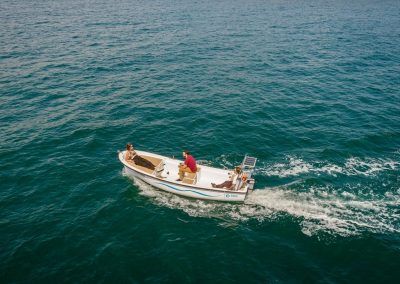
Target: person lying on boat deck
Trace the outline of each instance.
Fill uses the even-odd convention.
[[[127,161],[131,160],[132,161],[137,165],[140,166],[153,170],[155,169],[155,165],[150,161],[138,155],[134,149],[132,144],[128,143],[126,146],[125,160]]]
[[[232,173],[229,173],[229,180],[223,182],[223,183],[216,185],[215,183],[211,183],[212,187],[215,188],[226,188],[230,190],[234,189],[235,181],[237,177],[241,172],[241,167],[239,166],[238,165]]]
[[[176,180],[178,181],[182,181],[185,175],[185,173],[196,173],[197,169],[196,160],[192,157],[194,156],[190,155],[189,151],[185,150],[184,152],[183,150],[183,156],[185,159],[184,163],[179,165],[179,179]]]

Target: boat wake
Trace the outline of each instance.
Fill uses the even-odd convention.
[[[400,233],[400,213],[397,209],[400,205],[400,190],[395,194],[388,194],[383,197],[375,195],[358,195],[345,191],[332,191],[321,188],[313,188],[306,192],[293,191],[286,188],[272,188],[256,191],[248,198],[246,206],[255,205],[250,211],[249,216],[263,220],[269,216],[263,212],[273,212],[277,215],[281,214],[295,217],[298,221],[304,234],[311,236],[316,234],[322,232],[344,236],[357,235],[363,232],[384,233]]]
[[[267,188],[256,190],[250,194],[244,204],[233,204],[189,199],[168,193],[160,191],[140,181],[134,181],[140,190],[141,195],[149,197],[152,203],[174,209],[179,209],[193,217],[217,218],[222,226],[229,226],[235,223],[255,220],[259,222],[273,222],[290,217],[298,224],[305,235],[311,236],[326,233],[331,235],[348,236],[358,235],[364,232],[383,233],[400,233],[400,213],[397,209],[400,205],[400,190],[394,194],[387,194],[383,197],[373,196],[361,196],[348,192],[329,191],[321,188],[314,188],[306,192],[300,192],[284,187]]]
[[[369,158],[363,158],[354,157],[347,159],[343,164],[338,165],[327,162],[307,162],[300,158],[293,156],[286,156],[285,162],[262,166],[257,168],[256,173],[268,176],[289,177],[304,174],[314,174],[318,175],[325,174],[335,176],[339,175],[356,176],[374,176],[383,171],[388,170],[397,170],[400,166],[400,162],[389,159]]]
[[[302,233],[309,236],[320,236],[326,234],[340,236],[350,236],[359,235],[364,232],[379,233],[400,233],[400,189],[395,183],[390,185],[391,190],[384,193],[375,191],[373,186],[363,180],[356,185],[343,184],[342,188],[326,185],[309,185],[301,179],[295,182],[281,186],[259,189],[249,194],[244,204],[235,204],[189,199],[157,190],[141,181],[134,181],[140,190],[141,195],[149,197],[152,203],[174,209],[180,209],[190,216],[212,218],[217,219],[223,227],[251,221],[264,222],[275,222],[285,220],[289,220],[298,224]],[[300,175],[306,173],[329,174],[335,176],[341,174],[349,176],[358,176],[362,178],[374,176],[385,171],[393,172],[398,170],[400,163],[392,160],[349,158],[342,166],[324,163],[307,163],[298,158],[289,157],[286,163],[270,165],[262,168],[258,171],[258,175],[286,177]]]

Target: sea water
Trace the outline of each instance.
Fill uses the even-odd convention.
[[[393,283],[399,280],[400,245],[400,1],[358,1],[252,0],[192,1],[188,0],[50,1],[2,0],[0,7],[0,282],[64,282],[212,282],[216,283],[307,282]],[[189,149],[196,158],[211,166],[233,168],[248,154],[258,158],[255,189],[243,205],[187,199],[157,190],[139,181],[126,178],[116,152],[131,142],[139,149],[179,158],[183,149]]]

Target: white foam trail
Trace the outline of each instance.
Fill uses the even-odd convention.
[[[346,161],[345,166],[349,174],[356,175],[363,175],[367,176],[374,175],[379,172],[386,170],[395,170],[400,164],[400,162],[390,160],[380,159],[373,159],[369,158],[364,160],[359,158],[351,158]]]
[[[306,235],[311,236],[321,233],[344,236],[357,235],[365,231],[380,233],[389,232],[400,233],[400,213],[397,209],[400,205],[400,192],[387,194],[383,197],[375,196],[359,196],[353,193],[332,191],[321,188],[312,188],[306,192],[299,192],[282,187],[270,188],[255,191],[248,196],[245,204],[235,204],[188,199],[157,190],[141,181],[134,181],[140,189],[140,194],[149,197],[151,201],[159,205],[181,210],[193,217],[204,217],[220,219],[222,226],[230,226],[236,223],[250,220],[269,221],[290,216],[295,217],[301,227],[301,231]]]
[[[287,157],[288,161],[287,163],[278,163],[270,166],[258,168],[256,173],[262,173],[268,176],[277,176],[282,177],[293,176],[298,175],[303,173],[307,173],[314,169],[312,165],[308,163],[303,161],[302,159],[294,157]]]
[[[301,219],[302,232],[308,235],[312,235],[318,232],[326,232],[345,236],[358,234],[364,231],[377,232],[400,232],[400,214],[393,209],[400,205],[400,196],[396,194],[389,197],[387,196],[383,199],[376,196],[365,198],[346,192],[329,192],[322,189],[312,189],[306,192],[299,192],[281,188],[274,188],[255,191],[248,199],[248,202],[266,208],[268,212],[273,211],[290,215]]]
[[[388,170],[395,170],[399,168],[400,162],[388,159],[370,158],[365,158],[363,159],[354,157],[347,159],[343,165],[337,165],[326,162],[305,162],[303,159],[291,156],[286,156],[286,162],[282,163],[277,163],[272,165],[262,166],[258,168],[256,172],[267,176],[276,176],[283,177],[296,176],[302,174],[311,173],[319,175],[324,174],[335,176],[342,174],[350,176],[358,175],[367,176],[374,176],[379,173]]]

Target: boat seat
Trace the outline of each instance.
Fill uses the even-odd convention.
[[[183,180],[182,181],[183,183],[190,184],[196,184],[197,182],[200,178],[201,169],[198,165],[196,173],[188,173],[186,172]]]

